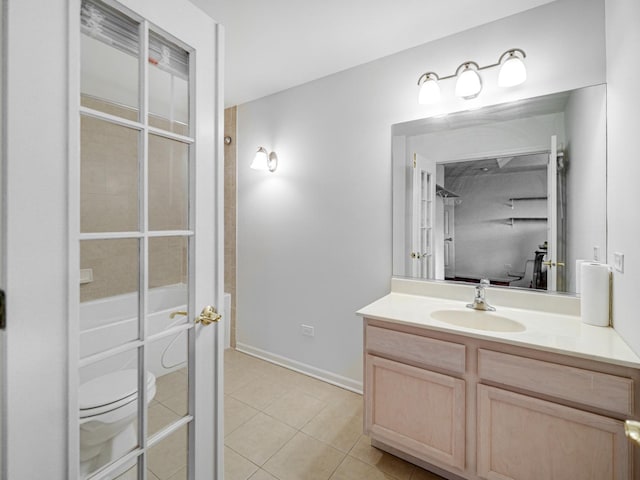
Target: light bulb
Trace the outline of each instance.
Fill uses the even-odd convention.
[[[526,69],[522,60],[512,52],[509,57],[501,67],[498,78],[498,85],[501,87],[509,87],[518,85],[524,82],[527,76]]]
[[[466,65],[464,70],[458,77],[455,89],[455,95],[467,99],[475,98],[480,92],[482,88],[482,83],[479,74],[473,69]]]
[[[419,92],[419,96],[418,100],[419,104],[431,104],[435,103],[440,100],[440,88],[437,80],[429,77],[422,83]]]

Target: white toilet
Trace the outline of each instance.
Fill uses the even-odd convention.
[[[137,437],[138,389],[138,372],[134,368],[110,373],[91,380],[81,385],[79,389],[80,449],[80,468],[81,478],[121,457],[139,444]],[[151,402],[156,393],[156,379],[152,372],[147,372],[147,401]]]

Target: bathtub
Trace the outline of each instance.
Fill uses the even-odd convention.
[[[136,292],[80,303],[80,356],[83,358],[107,350],[137,338],[138,326],[137,303],[138,299]],[[182,323],[186,320],[180,315],[171,320],[170,315],[173,311],[186,310],[185,300],[187,296],[185,284],[177,284],[149,290],[148,298],[148,309],[147,336],[160,333],[178,322]],[[158,377],[184,367],[186,360],[186,331],[175,335],[169,335],[153,342],[148,346],[147,369]],[[135,368],[137,364],[137,350],[132,350],[83,367],[80,372],[81,383],[113,371],[129,368]],[[221,326],[225,341],[225,348],[229,347],[230,313],[230,294],[224,293],[223,321]]]

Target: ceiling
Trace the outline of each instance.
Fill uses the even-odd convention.
[[[547,3],[553,0],[295,0],[190,0],[225,26],[225,105],[230,106],[254,100],[412,47]]]

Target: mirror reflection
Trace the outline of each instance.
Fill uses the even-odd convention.
[[[576,292],[576,261],[584,259],[606,259],[606,86],[597,85],[580,89],[469,111],[397,124],[392,127],[393,163],[393,275],[417,278],[474,282],[486,277],[495,285],[564,292]]]

